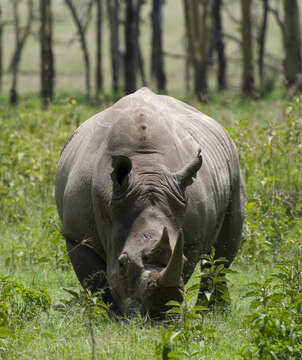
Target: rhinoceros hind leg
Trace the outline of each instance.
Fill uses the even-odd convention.
[[[239,184],[235,187],[226,213],[223,222],[221,229],[214,246],[215,250],[215,259],[226,258],[227,260],[224,264],[226,268],[230,266],[237,253],[239,248],[244,217],[244,190],[243,183],[239,177]],[[200,288],[197,302],[211,307],[216,304],[226,307],[224,306],[229,304],[229,302],[224,300],[224,296],[229,297],[229,294],[226,282],[217,282],[217,287],[213,292],[213,282],[210,277],[201,277]],[[204,272],[205,268],[201,263],[201,271]],[[209,302],[206,293],[211,295]],[[221,261],[217,264],[220,265]]]
[[[106,265],[102,259],[90,248],[82,244],[74,242],[66,238],[66,243],[68,254],[78,279],[84,289],[89,289],[93,293],[100,291],[103,291],[102,298],[106,304],[110,304],[114,307],[112,298],[105,275]]]

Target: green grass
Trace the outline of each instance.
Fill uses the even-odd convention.
[[[51,307],[47,312],[37,313],[33,318],[18,325],[7,325],[0,315],[0,359],[89,359],[92,351],[92,339],[88,320],[80,308],[72,308],[64,313],[58,312],[55,305],[71,297],[62,288],[68,288],[79,292],[80,288],[67,257],[64,242],[60,234],[60,226],[54,200],[54,180],[56,164],[63,144],[76,127],[90,116],[106,107],[106,105],[84,104],[82,96],[62,96],[46,111],[41,111],[39,98],[29,96],[21,99],[19,107],[8,107],[6,98],[0,98],[0,231],[1,235],[0,250],[0,273],[20,282],[25,286],[38,291],[43,286],[51,297]],[[227,127],[238,148],[247,189],[247,217],[244,230],[243,245],[233,267],[238,273],[229,275],[232,303],[230,312],[223,314],[217,313],[204,315],[200,336],[202,341],[192,339],[189,347],[197,346],[201,352],[199,359],[215,360],[238,359],[241,347],[254,341],[246,317],[254,311],[249,307],[250,300],[243,297],[249,290],[248,282],[263,282],[273,272],[277,271],[277,263],[282,255],[290,259],[301,249],[302,169],[302,150],[301,146],[302,122],[302,106],[300,101],[289,104],[276,93],[264,100],[243,102],[230,92],[213,98],[207,105],[193,104]],[[96,359],[155,359],[156,347],[160,345],[164,328],[162,323],[152,323],[137,316],[131,319],[111,319],[106,321],[96,316],[93,321]],[[3,327],[11,329],[11,335],[2,335]]]

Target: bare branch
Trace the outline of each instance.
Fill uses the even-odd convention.
[[[268,7],[268,11],[270,12],[274,15],[278,25],[279,25],[280,28],[283,35],[284,35],[285,31],[285,26],[282,20],[281,19],[280,14],[278,10],[273,8],[269,6]]]
[[[165,51],[164,52],[164,56],[171,57],[169,58],[179,59],[181,60],[186,59],[187,55],[183,54],[178,54]]]
[[[16,41],[16,47],[10,62],[9,69],[9,71],[13,72],[20,60],[21,54],[28,36],[30,35],[33,15],[34,15],[34,11],[33,0],[28,0],[28,11],[27,22],[25,26],[23,32],[20,26],[20,20],[18,10],[18,1],[14,0],[13,2],[14,20],[15,31]]]
[[[242,45],[242,41],[240,39],[233,35],[228,33],[223,33],[222,36],[227,39],[231,40],[235,42],[240,46]]]
[[[223,4],[226,13],[230,19],[231,20],[235,23],[241,26],[241,20],[240,20],[236,18],[235,17],[227,4],[227,2],[224,2],[224,6]]]
[[[85,23],[84,25],[80,20],[78,12],[72,0],[65,0],[65,4],[69,9],[71,13],[73,19],[76,26],[82,49],[84,62],[85,66],[86,88],[86,92],[88,99],[90,96],[90,62],[87,44],[86,37],[86,29],[84,27]]]

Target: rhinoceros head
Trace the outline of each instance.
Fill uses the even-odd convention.
[[[166,309],[165,304],[170,300],[181,300],[181,290],[183,286],[182,272],[185,259],[183,254],[184,236],[181,228],[187,202],[185,190],[192,182],[202,164],[202,158],[199,150],[198,155],[180,171],[173,173],[163,168],[156,169],[146,166],[135,166],[135,162],[126,156],[112,155],[112,163],[113,169],[112,176],[113,186],[112,211],[111,215],[112,223],[112,248],[107,270],[109,284],[113,298],[122,312],[127,313],[138,310],[142,313],[147,313],[151,316],[157,316]]]

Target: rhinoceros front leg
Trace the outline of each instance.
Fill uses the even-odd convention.
[[[93,293],[100,291],[102,292],[102,298],[105,303],[111,305],[112,311],[115,308],[111,294],[108,285],[106,277],[106,264],[96,252],[88,246],[84,244],[75,242],[67,238],[66,239],[66,243],[68,254],[75,272],[79,281],[84,289],[88,289]]]

